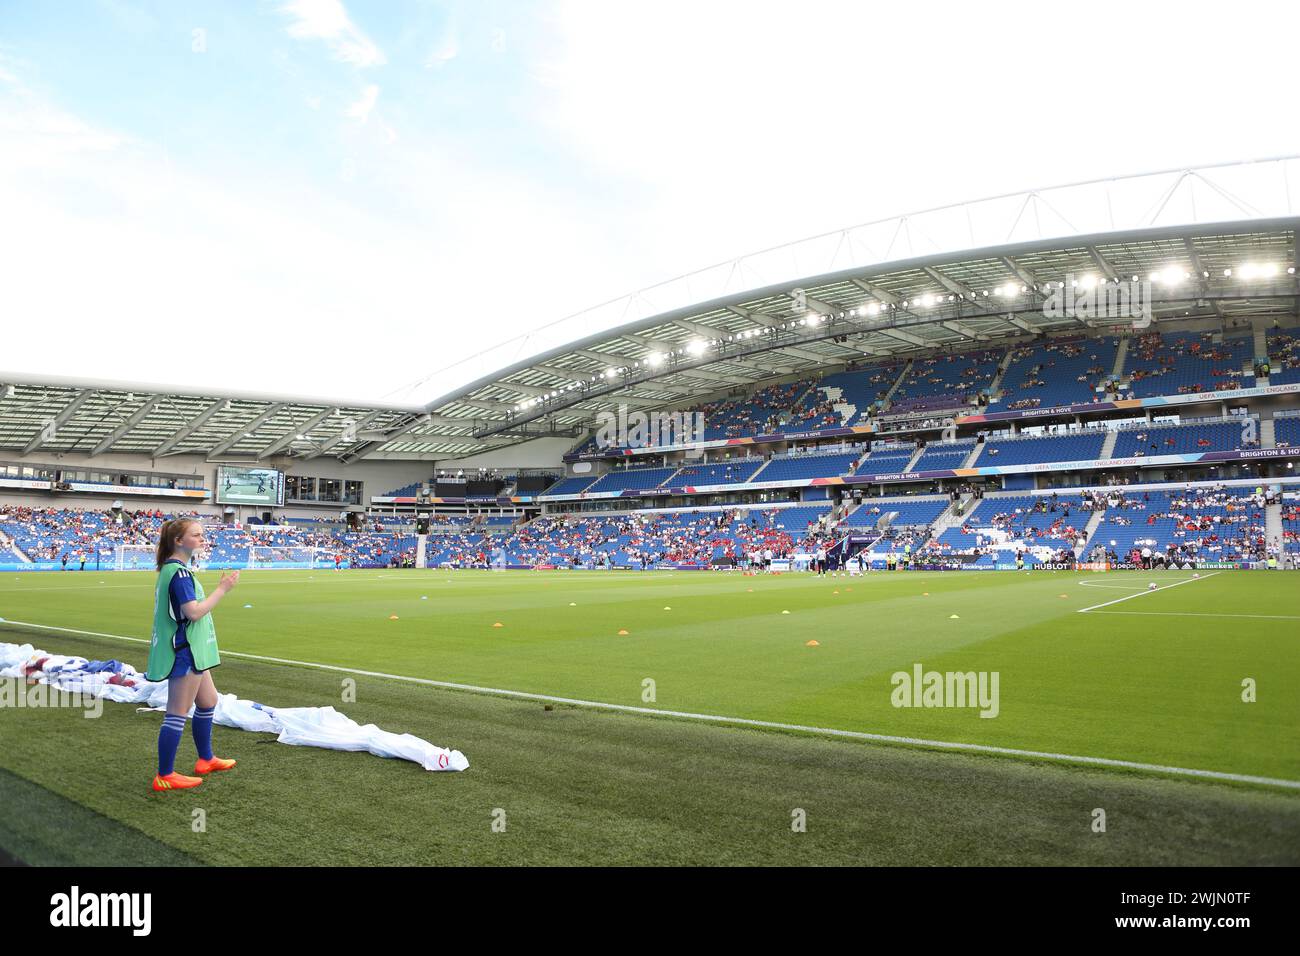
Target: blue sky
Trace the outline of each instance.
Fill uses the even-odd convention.
[[[756,249],[911,209],[1032,186],[1176,166],[1300,151],[1293,113],[1295,8],[1278,5],[1108,4],[1054,11],[1040,4],[907,6],[852,3],[603,3],[272,0],[244,3],[79,0],[57,4],[3,0],[0,12],[0,290],[8,342],[0,369],[353,397],[431,398],[475,375],[456,360],[609,298]],[[270,363],[233,360],[257,352]]]

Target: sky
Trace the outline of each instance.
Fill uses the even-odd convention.
[[[969,3],[562,2],[487,0],[251,0],[241,3],[131,0],[0,1],[0,370],[390,402],[426,402],[478,376],[470,356],[510,340],[490,361],[531,355],[538,329],[596,304],[747,252],[911,210],[1056,183],[1299,152],[1293,47],[1300,10],[1295,4],[1095,3],[1080,5]]]

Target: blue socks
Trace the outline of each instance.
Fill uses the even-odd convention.
[[[175,757],[182,737],[186,720],[186,716],[166,714],[164,718],[158,741],[158,775],[166,776],[174,772]]]
[[[192,730],[194,741],[200,758],[206,760],[213,760],[212,740],[212,730],[215,708],[200,708],[196,706],[193,717]]]

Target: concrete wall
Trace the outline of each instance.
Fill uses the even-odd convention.
[[[494,468],[508,470],[519,468],[558,468],[562,462],[562,457],[578,442],[574,438],[543,438],[497,450],[462,458],[439,459],[432,463],[434,469],[462,469]]]

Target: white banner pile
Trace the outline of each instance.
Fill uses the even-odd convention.
[[[372,724],[362,726],[331,707],[273,708],[225,694],[220,695],[214,718],[217,725],[257,732],[275,733],[282,744],[351,751],[365,751],[380,757],[412,760],[428,771],[461,771],[468,768],[468,761],[460,751],[441,748],[413,735],[387,732]],[[0,644],[0,678],[20,678],[48,685],[64,693],[101,698],[120,703],[135,703],[157,711],[165,711],[168,689],[167,682],[151,682],[129,665],[116,661],[89,661],[84,658],[49,654],[30,645]]]

